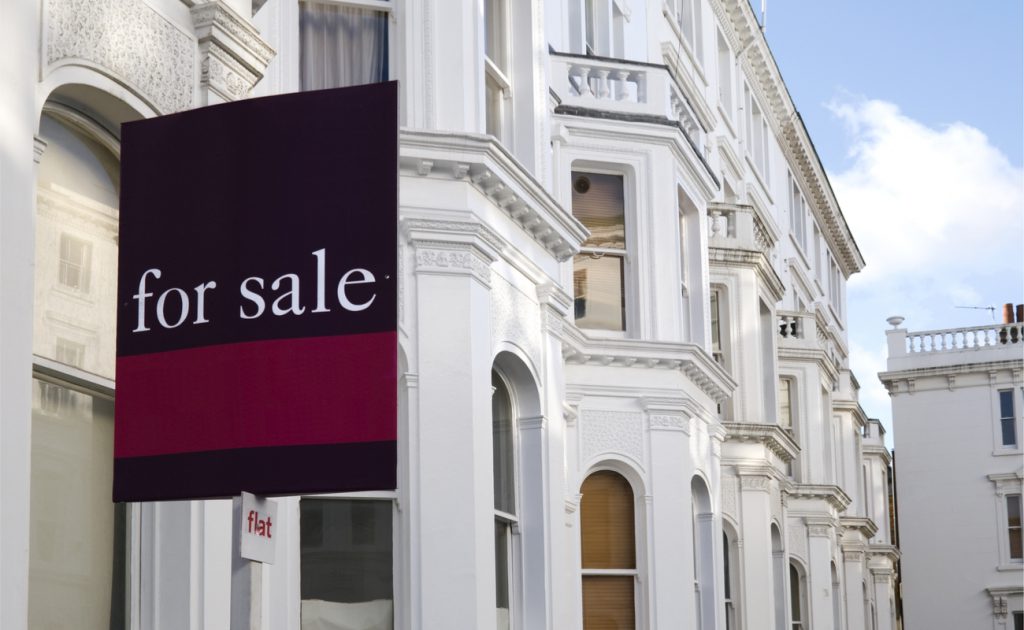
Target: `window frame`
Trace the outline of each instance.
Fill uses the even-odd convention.
[[[642,505],[637,496],[642,496],[628,474],[613,466],[599,465],[586,472],[580,484],[580,498],[577,521],[579,560],[578,565],[581,624],[584,617],[583,583],[585,577],[613,576],[618,577],[632,577],[633,589],[633,612],[634,624],[636,628],[646,627],[645,607],[641,605],[643,601],[643,583],[642,576],[645,569],[643,550],[643,520]],[[590,569],[583,567],[583,486],[589,478],[598,473],[612,473],[623,479],[629,488],[633,509],[632,527],[633,531],[634,561],[632,569]]]
[[[806,573],[798,563],[791,558],[788,563],[789,601],[788,611],[790,615],[790,630],[806,630],[810,627],[809,623]],[[792,584],[794,575],[796,576],[796,584]],[[799,620],[795,614],[799,612]]]
[[[284,4],[288,7],[286,15],[293,19],[295,43],[293,49],[289,50],[284,54],[294,54],[294,61],[287,64],[294,73],[293,91],[302,91],[302,80],[301,51],[302,43],[301,20],[301,10],[300,5],[304,3],[311,4],[331,5],[358,8],[380,12],[386,14],[387,32],[387,42],[386,46],[388,71],[384,81],[392,81],[399,78],[395,62],[398,58],[398,48],[396,23],[397,14],[400,9],[398,0],[294,0]]]
[[[58,241],[58,261],[57,286],[61,289],[79,295],[90,295],[91,291],[93,248],[93,243],[90,239],[82,237],[67,231],[61,230]],[[75,261],[65,257],[65,243],[70,251],[75,244],[80,247],[80,260]],[[77,282],[73,284],[67,278],[73,269],[77,274]]]
[[[512,119],[514,108],[510,106],[513,94],[512,72],[513,44],[511,33],[511,0],[482,0],[483,6],[484,49],[483,54],[484,76],[484,130],[495,137],[498,141],[508,144],[511,139]],[[489,36],[490,28],[488,7],[492,7],[499,4],[497,14],[497,26],[501,36],[498,53],[504,58],[496,61],[490,57],[486,43]],[[492,84],[499,93],[496,112],[494,112],[497,134],[491,133],[491,108],[489,88]]]
[[[635,199],[636,189],[633,171],[627,165],[601,163],[581,159],[571,162],[569,171],[570,211],[575,219],[576,213],[572,207],[571,198],[573,183],[577,175],[595,174],[616,176],[622,178],[624,249],[581,246],[578,256],[590,254],[600,259],[607,255],[618,257],[622,260],[621,275],[623,307],[623,321],[622,328],[618,330],[582,327],[575,323],[577,318],[574,317],[574,324],[581,330],[585,330],[589,336],[607,338],[629,338],[638,336],[640,329],[639,318],[640,314],[638,293],[636,233],[637,207]],[[573,267],[573,281],[575,284],[575,261]],[[574,289],[573,298],[575,304],[576,294]]]
[[[997,452],[1017,454],[1021,449],[1021,409],[1023,400],[1019,400],[1018,394],[1024,390],[1010,386],[1005,388],[996,388],[994,399],[994,438],[995,448]],[[1003,403],[1004,395],[1008,397],[1011,408],[1010,415],[1003,415]],[[1005,440],[1006,428],[1008,424],[1013,436],[1013,442],[1008,444]]]
[[[1024,517],[1024,491],[1021,473],[1017,472],[990,474],[986,477],[993,483],[993,496],[997,543],[999,554],[999,563],[996,568],[999,571],[1024,571],[1024,558],[1012,558],[1010,551],[1010,532],[1008,508],[1008,497],[1015,496],[1019,498],[1022,513]]]
[[[514,514],[493,507],[496,537],[499,522],[505,527],[506,542],[506,565],[507,571],[509,628],[516,628],[521,612],[521,595],[519,585],[522,568],[520,558],[521,542],[520,515],[522,511],[521,504],[519,424],[518,419],[520,414],[512,379],[497,366],[492,365],[492,376],[499,378],[508,393],[510,421],[509,433],[511,440],[512,480],[513,504]],[[492,433],[494,420],[492,411],[491,421]],[[497,392],[492,385],[492,396]],[[495,468],[492,460],[492,476]],[[495,577],[497,577],[497,566],[495,566]],[[497,548],[494,555],[497,559]]]

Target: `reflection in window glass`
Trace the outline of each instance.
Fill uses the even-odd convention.
[[[126,609],[125,580],[125,506],[111,503],[113,448],[113,402],[105,398],[72,391],[60,385],[33,379],[31,472],[29,603],[29,628],[70,628],[90,630],[109,630],[124,627]]]
[[[596,258],[589,254],[579,254],[574,257],[574,285],[576,292],[574,299],[577,325],[583,328],[611,330],[624,330],[625,308],[623,274],[623,260],[621,256],[605,255]]]
[[[305,630],[348,627],[392,629],[393,623],[392,502],[384,500],[302,499],[300,503],[301,623]]]
[[[1013,400],[1013,390],[999,391],[1001,433],[1002,443],[1003,446],[1016,446],[1017,442],[1016,431],[1016,425]]]

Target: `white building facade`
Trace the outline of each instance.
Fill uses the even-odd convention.
[[[111,505],[119,123],[242,98],[392,79],[400,80],[399,488],[392,492],[279,499],[278,560],[262,572],[265,628],[435,628],[889,630],[895,628],[896,550],[891,541],[885,479],[889,460],[878,426],[864,416],[847,358],[845,282],[865,265],[747,0],[504,0],[213,0],[3,0],[0,16],[0,296],[0,626],[7,628],[227,628],[232,570],[230,500]],[[254,173],[248,187],[275,173]]]
[[[903,318],[890,318],[887,371],[878,375],[891,395],[894,428],[898,436],[895,471],[902,559],[904,613],[907,628],[961,627],[1014,630],[1024,626],[1024,558],[1021,531],[1021,506],[1024,453],[1021,449],[1024,372],[1024,324],[1011,318],[1007,324],[913,332],[899,326]]]

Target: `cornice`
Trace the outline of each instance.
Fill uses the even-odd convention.
[[[869,539],[876,535],[878,528],[874,521],[871,518],[863,517],[844,516],[840,518],[840,523],[843,528],[862,535],[865,539]]]
[[[822,500],[826,501],[829,505],[838,511],[845,511],[852,501],[850,497],[839,487],[835,485],[825,484],[812,484],[794,483],[789,491],[790,499],[801,499]]]
[[[797,457],[801,449],[785,429],[773,424],[742,423],[726,422],[722,424],[726,430],[726,442],[754,442],[763,444],[768,450],[785,462],[789,462]]]
[[[812,201],[810,206],[834,252],[838,253],[837,260],[846,278],[861,270],[865,264],[862,256],[842,213],[820,161],[776,64],[773,56],[747,0],[711,0],[712,9],[718,17],[730,42],[734,44],[738,58],[748,77],[748,81],[766,110],[767,117],[799,182]]]
[[[735,267],[753,269],[757,274],[762,283],[768,290],[772,298],[777,302],[785,296],[785,286],[778,274],[770,263],[765,253],[758,251],[742,249],[718,247],[709,247],[709,264],[713,266]]]
[[[883,459],[887,466],[891,464],[891,455],[887,448],[883,446],[871,445],[865,445],[861,447],[863,455],[874,455]]]
[[[667,369],[680,370],[707,395],[717,402],[721,402],[730,396],[737,386],[737,382],[698,345],[689,343],[656,342],[630,339],[593,339],[573,325],[566,325],[563,330],[563,357],[567,364]]]
[[[1021,370],[1024,365],[1024,358],[1011,360],[969,363],[961,363],[943,366],[902,370],[887,371],[878,373],[878,378],[885,384],[900,380],[925,378],[930,377],[944,377],[948,375],[983,373],[1006,370],[1010,371]]]
[[[560,205],[536,179],[499,143],[490,136],[404,129],[400,133],[400,166],[403,175],[463,180],[470,184],[501,209],[530,237],[559,261],[563,262],[579,251],[579,247],[589,234],[585,227]]]
[[[783,346],[781,343],[777,349],[778,358],[781,360],[787,360],[801,362],[814,362],[825,371],[828,376],[833,382],[838,379],[838,371],[825,350],[818,348],[814,349]]]
[[[893,545],[873,544],[869,544],[866,550],[870,561],[871,558],[883,558],[893,563],[897,562],[901,556],[901,552]]]

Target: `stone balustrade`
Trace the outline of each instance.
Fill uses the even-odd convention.
[[[905,353],[966,352],[1010,344],[1024,344],[1024,323],[1012,323],[929,331],[905,332]]]
[[[666,67],[662,65],[599,57],[564,53],[551,53],[551,87],[564,107],[578,107],[628,115],[675,121],[703,156],[705,142],[705,134],[690,104]]]
[[[818,325],[814,312],[780,311],[776,311],[777,319],[777,330],[780,338],[778,342],[781,347],[817,348],[818,344]]]
[[[771,249],[778,240],[768,226],[764,217],[752,206],[721,203],[709,203],[707,208],[709,235],[709,245],[713,247],[725,247],[758,251],[768,255]]]

